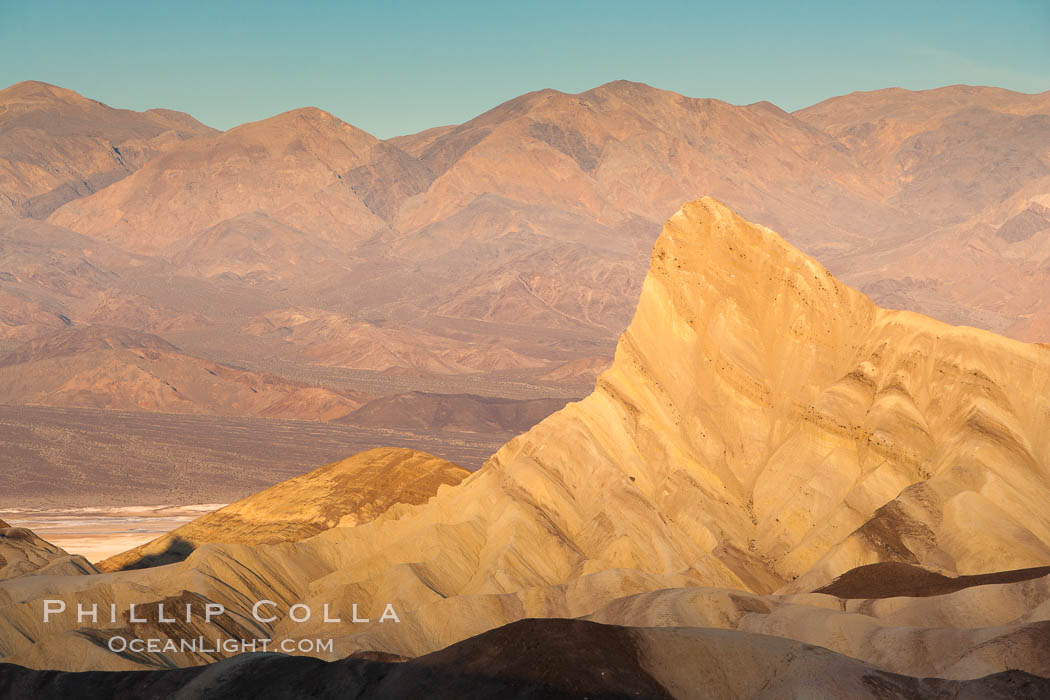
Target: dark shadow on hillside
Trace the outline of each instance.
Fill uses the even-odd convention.
[[[181,537],[174,536],[162,552],[147,554],[122,566],[117,570],[124,571],[150,568],[180,562],[186,559],[196,548],[195,544]]]
[[[814,591],[846,599],[878,599],[901,596],[906,597],[924,597],[947,594],[975,586],[1021,582],[1050,575],[1050,566],[1028,568],[980,574],[951,577],[910,564],[899,562],[881,562],[855,568],[843,574],[829,584]]]

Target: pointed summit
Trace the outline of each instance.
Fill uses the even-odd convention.
[[[268,118],[244,124],[231,129],[226,133],[230,134],[275,126],[287,126],[308,124],[315,127],[352,130],[374,141],[376,139],[366,132],[340,119],[336,116],[326,111],[316,107],[308,106],[287,111]]]

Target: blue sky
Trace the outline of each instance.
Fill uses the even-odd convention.
[[[576,93],[614,79],[631,79],[696,97],[713,97],[744,104],[766,99],[790,111],[847,92],[895,86],[917,89],[960,83],[995,85],[1025,92],[1050,91],[1050,0],[931,1],[701,2],[574,2],[303,2],[141,2],[96,0],[90,3],[0,0],[0,83],[4,86],[29,78],[59,84],[114,106],[136,109],[167,107],[186,111],[214,127],[227,128],[301,106],[315,105],[383,138],[465,120],[521,93],[548,87]]]

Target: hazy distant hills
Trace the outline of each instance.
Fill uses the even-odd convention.
[[[6,403],[88,407],[121,410],[143,410],[170,413],[188,413],[328,420],[345,416],[373,397],[349,390],[332,391],[257,372],[237,369],[191,356],[154,334],[102,326],[90,326],[59,331],[25,343],[17,350],[0,356],[0,392]]]
[[[737,106],[618,81],[573,96],[548,89],[520,96],[467,122],[382,141],[320,110],[308,107],[217,133],[178,113],[117,111],[54,86],[24,82],[0,92],[0,152],[7,154],[7,218],[0,220],[0,335],[7,347],[68,326],[103,324],[156,333],[196,356],[277,372],[304,371],[354,384],[359,372],[411,377],[475,377],[486,386],[501,381],[553,386],[566,395],[583,395],[631,315],[659,224],[684,200],[711,193],[752,219],[766,222],[885,306],[911,309],[1028,339],[1046,339],[1050,319],[1050,96],[962,86],[919,92],[894,89],[836,97],[790,115],[768,103]],[[462,383],[438,390],[462,394]]]
[[[434,394],[417,391],[378,398],[369,402],[339,421],[359,426],[408,428],[423,431],[437,429],[455,432],[506,434],[510,436],[524,432],[550,414],[566,405],[566,399],[546,398],[513,400],[504,398],[475,396],[467,394]]]
[[[260,210],[287,225],[306,230],[316,239],[335,242],[345,252],[377,232],[383,224],[337,176],[371,160],[380,143],[374,137],[322,111],[309,107],[183,143],[149,163],[136,180],[117,183],[96,199],[83,198],[52,217],[54,222],[144,252],[160,252],[175,241],[185,240],[235,216]]]
[[[176,145],[183,139],[215,132],[184,113],[157,109],[142,113],[111,108],[67,89],[29,80],[0,91],[0,215],[15,215],[42,219],[66,202],[93,193],[129,175],[155,155]]]
[[[1050,214],[1050,163],[1046,156],[1050,147],[1050,92],[1029,96],[995,88],[957,86],[922,92],[893,89],[834,98],[795,113],[798,117],[830,134],[854,153],[860,170],[868,172],[884,194],[884,201],[902,210],[909,220],[891,232],[901,237],[884,246],[854,252],[845,259],[826,261],[886,305],[919,310],[952,322],[994,329],[1029,341],[1050,339]]]

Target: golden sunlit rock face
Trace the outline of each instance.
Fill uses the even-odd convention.
[[[247,615],[246,599],[360,606],[375,611],[372,622],[337,626],[273,621],[266,632],[278,636],[335,635],[339,654],[370,648],[415,656],[522,617],[597,615],[605,623],[643,619],[628,596],[671,589],[659,602],[667,614],[643,623],[721,626],[795,637],[907,674],[972,678],[1009,667],[1047,671],[1025,636],[1045,615],[1046,577],[982,586],[914,601],[910,617],[892,604],[847,610],[833,597],[809,594],[858,566],[888,561],[914,565],[952,576],[1041,566],[1050,561],[1050,353],[1046,348],[879,307],[764,227],[746,221],[715,199],[689,202],[667,222],[654,250],[635,315],[591,395],[562,409],[500,449],[479,472],[419,505],[396,504],[368,523],[347,522],[300,542],[263,545],[213,544],[172,566],[93,577],[76,584],[0,588],[0,653],[22,665],[75,668],[127,668],[160,662],[114,655],[61,621],[45,627],[38,620],[41,599],[92,596],[103,603],[176,599],[188,590]],[[930,641],[924,625],[939,626],[944,655],[906,654]],[[252,503],[252,520],[287,508],[266,498]],[[388,602],[401,613],[401,624],[380,624],[374,619]],[[989,657],[969,653],[995,636],[1003,652]],[[863,622],[866,631],[856,637],[839,634],[840,626]],[[880,636],[881,627],[910,628]],[[994,636],[974,629],[999,626]]]
[[[301,540],[338,525],[352,526],[370,521],[396,503],[417,504],[429,500],[441,486],[458,484],[470,472],[450,462],[418,451],[400,448],[375,448],[286,481],[188,523],[153,541],[105,560],[97,566],[104,571],[140,568],[180,561],[198,546],[211,542],[262,544]]]
[[[632,548],[632,556],[650,570],[714,559],[747,588],[816,586],[854,566],[893,559],[963,574],[1036,565],[1050,561],[1050,520],[1038,505],[1046,494],[1050,361],[1046,350],[967,328],[953,328],[915,314],[881,310],[767,229],[747,223],[712,199],[689,204],[668,223],[657,245],[634,320],[620,341],[613,367],[599,378],[596,394],[527,435],[545,445],[569,445],[571,441],[537,435],[563,422],[589,434],[606,478],[633,478],[623,497],[651,502],[662,518],[642,531],[666,533],[666,542],[682,543],[663,552],[659,540]],[[546,464],[595,464],[596,459],[574,460],[570,452],[551,460],[549,453],[533,461],[535,470]],[[708,555],[673,561],[690,543],[707,545]]]

